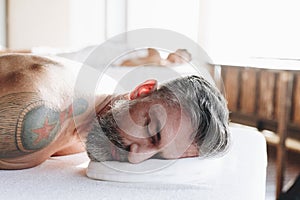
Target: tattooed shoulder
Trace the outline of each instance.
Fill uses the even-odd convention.
[[[65,110],[61,111],[48,104],[47,101],[42,100],[36,93],[30,93],[15,93],[0,97],[0,158],[11,158],[21,156],[37,151],[46,147],[55,139],[60,131],[61,126],[64,121],[74,115],[78,115],[84,112],[88,106],[87,102],[83,99],[78,99]]]

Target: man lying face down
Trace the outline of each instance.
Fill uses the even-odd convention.
[[[132,92],[128,100],[117,101],[107,113],[99,113],[87,138],[86,146],[89,157],[94,161],[104,161],[111,160],[128,161],[132,163],[138,163],[150,158],[172,159],[189,157],[214,155],[225,150],[228,144],[228,113],[225,101],[220,93],[216,88],[203,78],[195,76],[191,76],[173,80],[156,88],[156,81],[151,80],[147,81],[140,85]]]
[[[53,155],[63,155],[80,152],[86,150],[91,160],[96,161],[126,161],[132,163],[138,163],[150,158],[169,159],[214,155],[223,152],[227,149],[229,137],[228,122],[228,112],[225,100],[216,87],[201,77],[191,76],[176,79],[159,86],[155,80],[148,80],[138,86],[128,94],[95,95],[95,105],[84,95],[75,97],[73,91],[80,66],[75,63],[55,58],[45,58],[31,55],[17,54],[0,56],[0,169],[21,169],[37,166]],[[86,145],[83,145],[82,139],[86,139]]]

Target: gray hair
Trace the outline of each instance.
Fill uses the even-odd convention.
[[[227,103],[223,96],[217,88],[202,77],[194,76],[187,76],[189,77],[180,78],[173,80],[163,85],[157,92],[162,93],[174,102],[178,102],[182,109],[190,115],[192,123],[196,131],[192,135],[193,138],[198,147],[200,156],[213,156],[226,151],[229,145],[229,130],[228,126],[229,122],[229,112],[227,108]]]

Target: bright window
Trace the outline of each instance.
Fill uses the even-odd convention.
[[[160,28],[172,30],[182,34],[197,42],[198,40],[199,16],[199,0],[128,0],[128,8],[127,29],[130,30],[141,28]]]
[[[233,0],[208,0],[202,0],[202,3],[205,8],[205,12],[199,28],[203,27],[200,40],[210,56],[216,59],[230,59],[259,57],[270,58],[293,59],[300,59],[300,7],[300,1],[296,0],[249,0],[245,1]]]

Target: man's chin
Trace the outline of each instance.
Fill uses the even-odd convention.
[[[112,161],[124,162],[128,162],[128,159],[121,158],[119,155],[116,155],[112,156],[114,155],[109,156],[105,155],[106,156],[100,155],[102,156],[96,155],[96,156],[88,152],[88,155],[91,161],[99,162]]]
[[[102,162],[107,161],[119,161],[124,162],[128,161],[128,153],[126,149],[124,144],[123,146],[122,140],[118,134],[117,135],[117,130],[109,120],[103,120],[99,123],[98,120],[95,120],[91,129],[87,137],[86,144],[86,148],[88,155],[92,161]]]
[[[112,161],[113,159],[111,155],[100,153],[95,153],[95,151],[92,151],[92,152],[88,150],[87,151],[88,157],[89,157],[91,161],[102,162],[108,161]]]
[[[104,144],[100,145],[95,143],[87,143],[87,153],[89,157],[92,161],[100,162],[111,161],[128,162],[128,157],[127,159],[128,152],[125,150],[119,148],[110,142],[107,142],[110,144],[108,147],[106,143],[106,148],[99,148],[99,146],[104,146]]]

